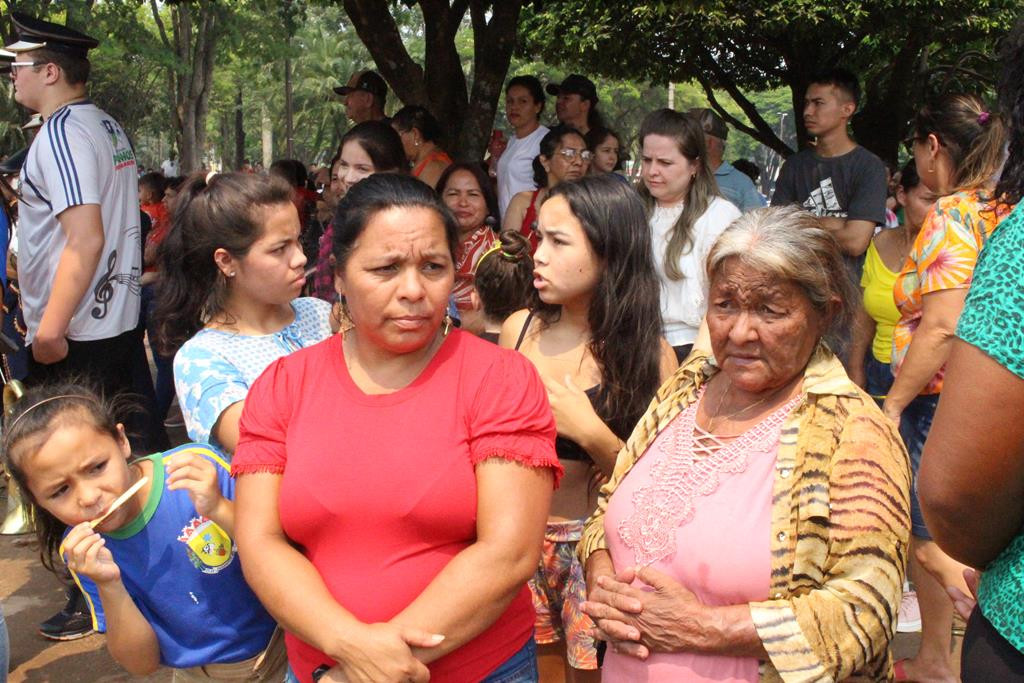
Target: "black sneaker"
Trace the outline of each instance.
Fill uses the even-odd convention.
[[[39,633],[45,638],[57,641],[66,641],[79,639],[93,634],[92,617],[84,608],[84,601],[80,591],[75,585],[68,589],[68,602],[62,610],[47,620],[41,623],[39,627]]]

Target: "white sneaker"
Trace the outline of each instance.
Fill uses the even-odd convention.
[[[897,626],[896,631],[900,633],[908,633],[919,632],[921,629],[921,615],[916,592],[911,590],[903,593],[897,617]]]

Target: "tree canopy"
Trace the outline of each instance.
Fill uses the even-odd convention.
[[[684,0],[632,3],[597,0],[549,0],[526,9],[520,32],[520,50],[551,63],[577,66],[588,73],[662,83],[692,81],[701,84],[711,104],[730,124],[784,155],[794,151],[764,118],[748,94],[782,86],[790,89],[794,111],[801,112],[805,90],[815,72],[841,65],[860,75],[865,91],[852,127],[860,142],[884,158],[894,161],[912,114],[932,91],[958,87],[982,92],[992,84],[994,42],[1008,30],[1020,8],[1019,0],[800,0]],[[725,92],[741,107],[747,121],[731,114],[720,100]],[[808,139],[800,116],[795,121],[799,146]]]
[[[331,91],[359,68],[376,68],[390,84],[389,112],[405,104],[423,104],[441,121],[449,151],[462,158],[481,158],[493,125],[505,125],[500,106],[503,83],[515,73],[532,73],[551,83],[576,70],[596,81],[606,119],[629,139],[644,113],[667,103],[665,84],[677,83],[677,107],[711,104],[736,129],[784,156],[808,141],[799,112],[812,73],[840,64],[861,75],[865,94],[852,126],[860,143],[894,162],[911,117],[930,92],[947,89],[988,90],[994,69],[995,44],[1020,10],[1019,0],[667,0],[640,2],[605,0],[238,0],[230,3],[219,0],[20,0],[17,9],[84,30],[102,40],[92,55],[91,97],[123,123],[145,165],[157,164],[173,145],[182,156],[183,171],[220,159],[231,168],[246,158],[280,158],[289,152],[305,160],[326,161],[348,125],[341,99]],[[0,151],[12,152],[27,141],[17,124],[28,117],[14,104],[9,84],[6,98],[0,98]],[[753,157],[762,152],[741,136],[729,139],[733,155]],[[0,27],[10,37],[10,22],[3,16]]]

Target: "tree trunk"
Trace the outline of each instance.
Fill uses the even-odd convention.
[[[483,159],[486,151],[502,90],[516,42],[518,22],[523,2],[519,0],[502,0],[493,4],[478,0],[470,0],[470,11],[474,35],[474,78],[464,125],[461,131],[460,143],[455,151],[457,158],[474,161]],[[490,20],[486,20],[489,8]]]
[[[426,51],[423,67],[413,60],[406,49],[387,0],[343,0],[342,4],[361,40],[370,52],[381,74],[404,104],[419,104],[428,108],[441,124],[448,152],[455,158],[481,159],[485,151],[514,46],[518,20],[523,0],[502,0],[498,2],[477,0],[419,0],[418,4],[424,16]],[[474,34],[474,78],[471,90],[467,91],[466,79],[455,44],[455,37],[468,8],[470,12]]]
[[[170,7],[171,23],[171,36],[167,34],[156,0],[150,0],[150,5],[160,38],[166,48],[175,55],[176,65],[169,68],[169,80],[174,99],[172,116],[178,147],[180,171],[184,174],[199,170],[202,166],[206,143],[206,120],[212,86],[215,48],[221,31],[220,26],[223,9],[214,0],[202,0],[175,4]],[[198,17],[194,17],[194,8],[198,9]]]
[[[265,102],[261,106],[261,130],[262,152],[262,162],[264,169],[268,169],[273,162],[274,153],[273,148],[273,127]]]
[[[294,158],[293,109],[291,71],[291,60],[287,55],[284,59],[284,78],[285,100],[285,119],[286,157],[290,159]]]
[[[231,161],[233,156],[232,123],[229,111],[223,110],[220,116],[220,144],[217,151],[218,161],[222,173],[231,169]]]
[[[865,104],[853,120],[853,127],[858,143],[869,149],[889,163],[894,165],[898,162],[900,144],[906,132],[906,124],[915,113],[913,103],[923,100],[923,91],[927,82],[923,57],[925,46],[922,32],[912,32],[889,64],[887,80],[874,79],[865,84]]]
[[[235,128],[234,147],[234,169],[238,170],[242,168],[245,157],[245,136],[243,108],[242,90],[240,86],[237,91],[236,98],[234,124]]]

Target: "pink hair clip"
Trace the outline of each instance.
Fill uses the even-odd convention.
[[[986,111],[982,111],[978,116],[977,120],[979,124],[983,126],[989,122],[990,118],[990,113]]]

